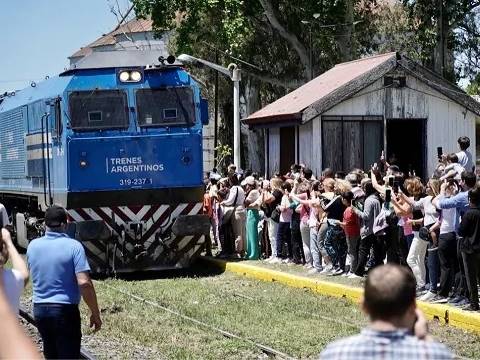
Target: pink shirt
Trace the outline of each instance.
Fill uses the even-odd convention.
[[[413,234],[412,225],[413,224],[408,224],[407,221],[410,218],[408,217],[402,217],[403,225],[403,229],[405,237],[406,236]]]

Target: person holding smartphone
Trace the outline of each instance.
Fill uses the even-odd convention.
[[[369,272],[364,288],[364,296],[362,304],[362,308],[369,318],[369,324],[360,334],[336,341],[328,345],[320,355],[320,359],[331,360],[358,359],[425,359],[448,360],[453,359],[453,354],[446,346],[433,340],[428,333],[427,322],[422,312],[416,306],[416,284],[414,275],[406,267],[390,264],[379,266]]]

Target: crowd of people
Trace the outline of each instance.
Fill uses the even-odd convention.
[[[370,270],[385,263],[403,265],[409,268],[415,277],[417,297],[421,300],[436,303],[449,303],[466,310],[479,311],[479,305],[477,285],[480,280],[480,192],[471,155],[469,151],[470,141],[468,137],[459,137],[459,152],[443,155],[439,147],[437,168],[425,181],[413,173],[402,172],[397,164],[386,162],[383,152],[369,170],[353,169],[347,173],[325,169],[317,179],[306,165],[292,165],[288,174],[276,174],[270,179],[266,179],[251,171],[239,173],[233,164],[228,167],[225,176],[221,176],[216,169],[209,173],[204,200],[204,211],[211,219],[214,244],[218,247],[218,257],[239,258],[302,266],[308,269],[308,273],[361,278]]]

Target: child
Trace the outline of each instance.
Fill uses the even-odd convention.
[[[284,261],[287,263],[292,263],[293,259],[291,239],[291,231],[290,224],[292,216],[293,211],[290,204],[289,194],[292,188],[290,182],[285,182],[282,186],[284,193],[279,206],[280,214],[279,222],[277,231],[277,235],[276,239],[277,245],[276,252],[277,250],[276,259],[270,263],[276,263],[280,262],[283,256],[283,246],[285,242],[287,245],[287,259]]]
[[[447,155],[447,164],[445,167],[444,171],[444,175],[440,177],[440,180],[451,179],[456,179],[454,180],[460,181],[461,179],[461,175],[465,169],[458,163],[458,158],[456,154],[452,153],[452,154]]]
[[[350,275],[357,266],[358,252],[358,243],[360,236],[360,223],[358,217],[352,208],[352,204],[354,197],[353,193],[351,191],[347,191],[342,194],[342,201],[346,209],[344,210],[342,222],[340,224],[343,228],[346,236],[347,246],[347,266],[349,266],[349,271],[345,273],[345,277],[346,276]]]

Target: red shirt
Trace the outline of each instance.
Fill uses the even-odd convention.
[[[346,236],[352,237],[355,236],[359,236],[360,234],[360,228],[359,219],[351,207],[347,207],[344,212],[343,215],[343,222],[346,224],[344,229]]]

